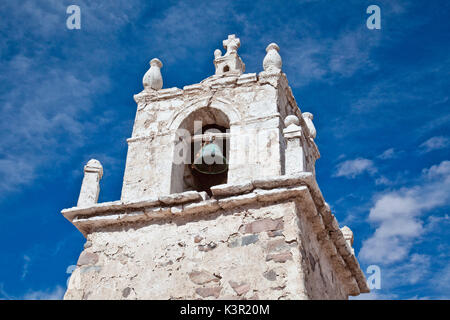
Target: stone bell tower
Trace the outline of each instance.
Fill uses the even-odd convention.
[[[226,52],[214,51],[215,74],[198,83],[179,88],[162,89],[161,61],[153,59],[143,79],[144,90],[135,96],[137,110],[132,136],[128,140],[128,151],[121,200],[97,204],[99,185],[103,170],[99,161],[93,159],[86,165],[78,205],[61,212],[87,239],[69,283],[64,299],[337,299],[343,299],[368,291],[366,280],[352,249],[353,235],[348,226],[341,229],[320,191],[315,179],[315,162],[320,156],[314,140],[316,135],[312,114],[299,109],[282,68],[282,61],[277,44],[270,44],[262,64],[264,70],[259,73],[244,73],[245,65],[237,53],[241,41],[231,34],[223,43]],[[223,162],[204,163],[207,154]]]

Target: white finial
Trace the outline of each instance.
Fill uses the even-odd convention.
[[[103,168],[100,162],[95,159],[90,159],[84,168],[84,176],[77,205],[79,207],[84,207],[92,205],[97,203],[99,194],[100,188],[99,182],[102,177],[103,173]]]
[[[99,177],[101,178],[103,174],[103,168],[100,162],[101,161],[99,161],[95,159],[92,159],[88,161],[84,168],[84,170],[85,172],[90,171],[88,172],[94,171],[99,173]]]
[[[277,44],[276,43],[272,43],[267,46],[266,51],[267,53],[263,61],[263,67],[265,71],[274,70],[281,70],[282,66],[282,61],[281,57],[278,52],[279,52],[279,48]]]
[[[299,124],[299,120],[297,116],[293,115],[289,115],[285,118],[284,123],[286,128],[293,124],[298,126]]]
[[[162,76],[160,70],[163,66],[162,62],[159,59],[155,58],[150,61],[150,68],[146,73],[143,78],[143,84],[145,89],[154,90],[160,90],[163,86],[163,81]]]
[[[341,228],[341,233],[342,231],[343,236],[350,248],[354,251],[352,247],[353,246],[354,238],[353,233],[349,227],[347,226],[345,226]]]
[[[235,34],[231,34],[233,35],[228,35],[228,38],[225,40],[223,40],[223,45],[226,50],[225,56],[229,55],[231,53],[236,53],[238,48],[240,47],[240,39],[238,38],[236,38]]]
[[[312,138],[315,139],[316,137],[316,130],[314,125],[312,121],[313,119],[313,114],[308,112],[303,112],[302,115],[303,119],[304,119],[309,131]]]
[[[214,52],[214,55],[215,59],[216,59],[222,56],[222,53],[220,49],[216,49]]]

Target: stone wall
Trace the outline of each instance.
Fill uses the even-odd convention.
[[[125,228],[106,229],[89,234],[85,249],[80,256],[77,267],[71,277],[65,299],[258,299],[346,299],[345,287],[331,267],[327,257],[322,253],[309,223],[302,215],[294,201],[287,201],[282,203],[265,206],[254,206],[240,207],[214,214],[197,216],[194,220],[181,217],[156,223]]]
[[[223,57],[220,50],[214,51],[216,74],[196,84],[178,88],[162,89],[161,61],[153,58],[143,80],[144,90],[135,96],[137,110],[132,136],[128,141],[128,149],[121,200],[97,204],[102,168],[98,160],[92,160],[86,165],[78,206],[62,210],[62,214],[88,239],[71,278],[64,299],[341,299],[369,291],[365,277],[351,247],[352,232],[347,228],[343,232],[316,184],[314,164],[320,155],[314,140],[316,133],[311,114],[300,111],[284,73],[278,45],[272,43],[267,47],[262,72],[243,74],[245,66],[236,51],[241,41],[231,34],[223,43],[227,50]],[[227,173],[207,185],[197,184],[190,165],[178,160],[179,146],[219,140],[226,141]],[[220,128],[213,138],[201,128]],[[200,147],[184,153],[186,158],[194,157]],[[203,123],[198,128],[194,123],[199,120]]]
[[[335,268],[329,259],[328,252],[324,250],[319,243],[311,225],[307,220],[303,214],[298,215],[299,239],[299,247],[301,259],[302,270],[305,275],[305,286],[310,299],[346,299],[348,294],[345,286],[337,273]]]

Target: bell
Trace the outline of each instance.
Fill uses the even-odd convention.
[[[218,174],[222,173],[226,171],[228,167],[227,159],[223,155],[221,150],[219,146],[212,142],[211,142],[202,146],[202,147],[195,157],[192,167],[199,172],[205,174]]]

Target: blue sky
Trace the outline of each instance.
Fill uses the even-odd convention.
[[[325,198],[341,224],[350,226],[355,235],[355,249],[364,272],[369,265],[379,265],[382,277],[381,288],[364,297],[376,299],[427,299],[450,298],[450,152],[450,89],[450,3],[446,1],[388,1],[376,0],[340,1],[308,0],[286,1],[127,1],[4,0],[0,5],[0,129],[0,241],[2,245],[0,263],[0,299],[38,299],[61,298],[65,290],[69,266],[75,264],[84,243],[84,237],[60,214],[60,210],[76,204],[85,163],[91,158],[101,160],[104,170],[99,201],[119,200],[127,150],[126,138],[130,137],[136,108],[132,95],[142,91],[142,79],[151,58],[158,57],[164,64],[162,71],[165,89],[197,83],[214,73],[213,52],[229,34],[235,33],[241,40],[240,54],[248,72],[261,72],[266,45],[275,41],[279,46],[285,72],[301,110],[313,113],[321,156],[316,165],[317,179]],[[81,30],[68,30],[66,9],[71,3],[81,7]],[[381,30],[368,30],[366,9],[371,3],[381,7]]]

